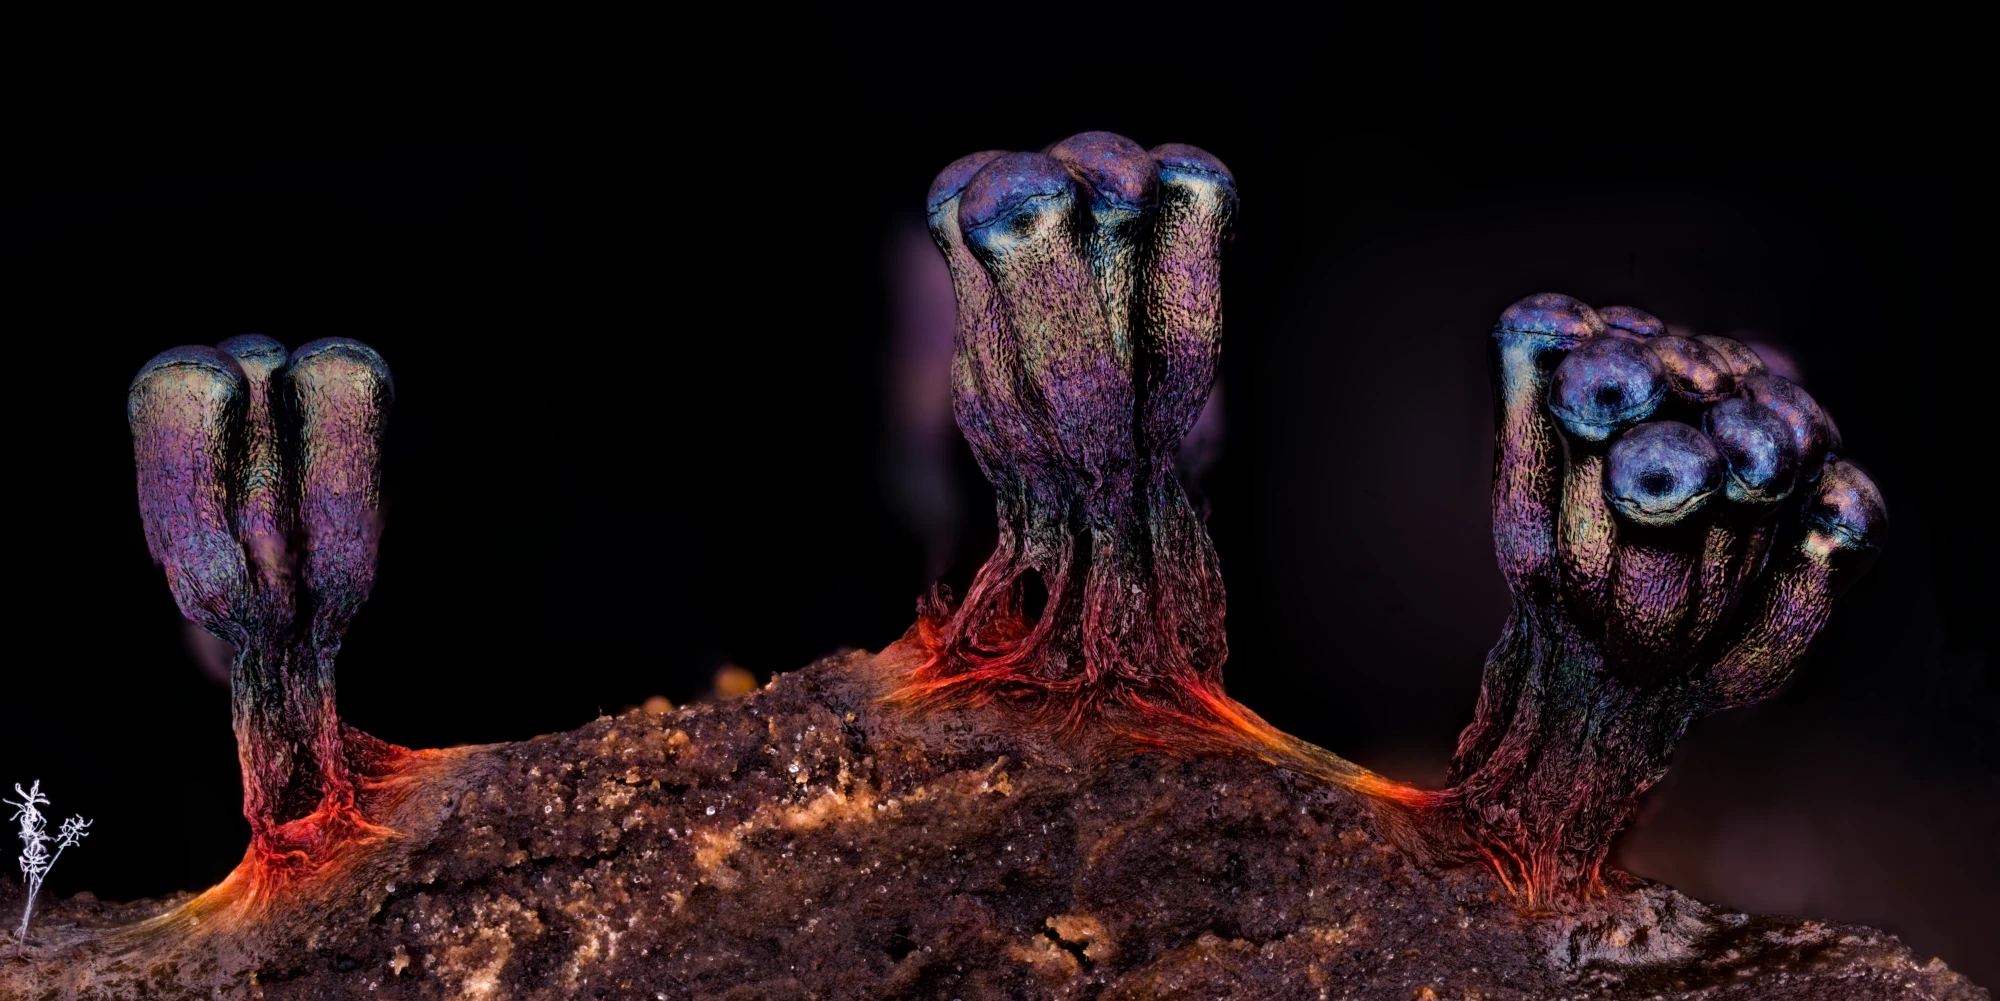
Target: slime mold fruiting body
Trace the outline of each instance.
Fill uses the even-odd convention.
[[[1496,547],[1515,607],[1488,660],[1474,720],[1461,737],[1450,771],[1452,787],[1426,803],[1435,818],[1457,816],[1471,840],[1524,900],[1551,901],[1602,888],[1601,867],[1613,836],[1666,767],[1671,750],[1693,717],[1763,699],[1783,684],[1827,619],[1833,598],[1871,562],[1887,518],[1881,496],[1866,474],[1839,454],[1842,439],[1831,420],[1802,388],[1765,369],[1754,350],[1727,338],[1669,336],[1657,318],[1626,306],[1597,311],[1563,295],[1525,298],[1504,312],[1492,336],[1498,419],[1493,511]]]
[[[1484,859],[1524,904],[1555,903],[1600,890],[1608,846],[1694,716],[1765,697],[1785,680],[1826,618],[1834,596],[1869,560],[1885,517],[1869,479],[1843,458],[1835,426],[1801,388],[1767,371],[1753,350],[1727,338],[1671,336],[1657,317],[1625,306],[1598,311],[1561,295],[1531,296],[1507,310],[1493,336],[1499,420],[1493,509],[1496,550],[1516,602],[1453,762],[1449,789],[1427,792],[1385,779],[1273,728],[1222,693],[1224,595],[1216,553],[1174,474],[1174,455],[1207,397],[1221,344],[1220,254],[1238,203],[1232,174],[1212,155],[1180,144],[1147,149],[1111,133],[1083,133],[1037,154],[984,152],[953,162],[931,186],[929,225],[951,268],[959,312],[952,378],[957,421],[998,497],[999,543],[956,606],[941,589],[923,604],[915,637],[921,657],[901,695],[918,706],[1001,705],[1018,725],[1050,727],[1063,739],[1172,753],[1250,753],[1370,795],[1410,847],[1437,861]]]
[[[1245,739],[1288,741],[1220,691],[1220,669],[1225,657],[1223,581],[1213,547],[1175,472],[1178,449],[1207,401],[1221,344],[1220,258],[1238,205],[1233,176],[1219,160],[1195,147],[1171,144],[1147,150],[1123,137],[1100,132],[1077,135],[1040,153],[983,152],[959,159],[933,182],[928,205],[929,226],[950,267],[959,310],[952,383],[957,421],[998,498],[999,543],[956,606],[942,588],[922,605],[917,633],[925,654],[903,695],[928,706],[1000,703],[1022,712],[1018,719],[1076,737],[1115,734],[1128,745],[1173,751],[1236,746]]]
[[[237,647],[231,690],[253,845],[224,884],[130,924],[70,929],[22,975],[116,996],[217,993],[224,982],[301,998],[403,982],[419,993],[565,998],[658,984],[695,997],[748,991],[825,996],[1308,996],[1308,986],[1410,991],[1406,948],[1477,981],[1466,995],[1580,988],[1579,966],[1607,961],[1606,989],[1643,964],[1687,997],[1720,983],[1855,996],[1915,977],[1906,952],[1810,922],[1752,924],[1601,869],[1610,841],[1695,714],[1764,697],[1784,680],[1877,540],[1883,506],[1816,403],[1735,341],[1673,337],[1649,314],[1536,295],[1507,310],[1493,336],[1499,419],[1493,511],[1496,549],[1516,601],[1444,790],[1425,791],[1383,778],[1272,727],[1222,692],[1224,594],[1215,551],[1175,472],[1176,451],[1204,406],[1221,348],[1220,258],[1237,205],[1233,176],[1206,152],[1089,132],[1037,154],[980,153],[949,166],[930,192],[930,226],[951,267],[959,312],[952,382],[957,420],[998,499],[999,543],[961,598],[933,591],[906,637],[880,654],[841,654],[733,702],[602,720],[566,735],[453,752],[407,751],[343,726],[334,710],[333,657],[372,580],[379,529],[379,442],[392,388],[380,356],[352,340],[319,341],[294,353],[264,337],[164,352],[134,380],[129,404],[147,539],[184,614]]]
[[[140,508],[148,544],[183,614],[232,646],[232,713],[252,842],[244,863],[219,890],[228,898],[250,897],[326,866],[345,846],[395,836],[372,818],[394,795],[397,774],[418,754],[342,725],[335,708],[334,660],[346,629],[372,587],[380,528],[380,440],[394,391],[387,364],[368,346],[342,337],[315,341],[292,353],[272,338],[250,335],[162,352],[143,367],[129,390],[128,415],[134,438]]]

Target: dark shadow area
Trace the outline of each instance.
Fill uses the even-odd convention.
[[[1230,590],[1230,692],[1284,728],[1399,778],[1438,784],[1507,606],[1487,524],[1492,419],[1483,340],[1500,309],[1532,291],[1640,306],[1678,325],[1783,347],[1889,500],[1893,534],[1886,555],[1848,598],[1799,681],[1768,704],[1697,724],[1617,856],[1630,869],[1733,906],[1871,923],[1991,985],[2000,834],[1985,496],[1970,485],[1984,455],[1987,368],[1958,346],[1987,336],[1968,238],[1975,177],[1947,80],[1876,61],[1805,87],[1812,66],[1761,64],[1713,94],[1681,74],[1502,72],[1487,23],[1349,21],[1314,33],[1262,25],[1216,51],[1144,50],[1107,62],[1028,61],[1004,81],[955,83],[920,46],[769,49],[717,77],[606,57],[560,85],[491,68],[380,100],[332,85],[281,101],[223,79],[193,82],[198,100],[133,91],[106,126],[93,108],[49,109],[50,141],[16,145],[5,193],[6,329],[33,360],[10,384],[14,598],[0,785],[41,777],[57,814],[97,817],[94,836],[52,874],[49,891],[127,898],[207,885],[233,866],[244,844],[227,697],[184,632],[137,522],[123,391],[156,350],[256,331],[296,344],[331,334],[367,340],[392,363],[399,395],[388,450],[389,525],[377,587],[339,661],[343,717],[413,747],[507,740],[565,729],[657,696],[694,698],[725,663],[768,677],[843,647],[880,648],[902,633],[935,574],[962,583],[993,543],[989,492],[927,385],[904,332],[936,321],[935,287],[908,253],[932,173],[978,148],[1037,148],[1085,128],[1205,146],[1235,170],[1245,203],[1227,281],[1227,423],[1202,484]]]

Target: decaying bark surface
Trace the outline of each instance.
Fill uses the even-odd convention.
[[[908,668],[908,652],[830,657],[737,701],[604,718],[570,733],[444,753],[413,776],[390,825],[403,834],[356,849],[326,895],[278,894],[253,921],[240,919],[240,901],[208,907],[189,896],[124,905],[79,898],[45,901],[26,945],[0,943],[0,997],[13,998],[521,999],[1228,998],[1988,998],[1984,991],[1877,930],[1806,920],[1733,914],[1626,875],[1607,876],[1608,894],[1563,911],[1526,915],[1483,867],[1430,870],[1399,848],[1365,796],[1246,757],[1114,756],[1036,744],[981,710],[916,716],[882,699]]]

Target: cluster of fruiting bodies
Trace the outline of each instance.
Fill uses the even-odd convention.
[[[975,702],[1011,707],[1018,722],[1113,748],[1256,754],[1376,796],[1418,848],[1434,858],[1483,857],[1523,901],[1551,901],[1596,889],[1611,838],[1665,767],[1671,748],[1693,716],[1761,698],[1782,683],[1824,621],[1833,596],[1872,551],[1884,517],[1879,494],[1840,452],[1839,432],[1813,399],[1734,339],[1670,335],[1658,318],[1629,307],[1595,310],[1563,295],[1535,295],[1506,309],[1492,335],[1498,418],[1494,505],[1495,540],[1516,609],[1488,662],[1475,720],[1459,744],[1449,789],[1426,793],[1382,778],[1279,732],[1222,693],[1224,595],[1216,554],[1175,473],[1176,451],[1207,399],[1221,345],[1221,256],[1238,202],[1231,173],[1212,155],[1178,144],[1147,150],[1118,135],[1087,132],[1037,153],[978,153],[941,172],[928,203],[931,230],[950,266],[959,310],[952,383],[958,422],[999,498],[1000,542],[959,602],[941,591],[925,603],[915,639],[925,653],[903,696],[932,710]]]
[[[1177,475],[1177,450],[1207,402],[1222,343],[1221,261],[1238,204],[1234,177],[1215,156],[1186,145],[1145,148],[1111,133],[1083,133],[1037,153],[980,152],[949,165],[929,192],[929,225],[951,268],[958,312],[951,385],[957,422],[997,496],[999,543],[961,596],[936,589],[899,649],[910,666],[890,700],[912,713],[993,712],[1008,726],[1103,753],[1250,754],[1366,793],[1416,851],[1439,861],[1484,859],[1524,904],[1551,905],[1600,889],[1605,851],[1692,717],[1762,697],[1784,681],[1879,535],[1883,505],[1870,481],[1839,455],[1839,433],[1812,399],[1734,340],[1675,336],[1647,313],[1540,294],[1508,308],[1492,335],[1498,418],[1494,498],[1495,545],[1515,603],[1443,791],[1421,791],[1376,775],[1273,728],[1222,692],[1224,593],[1217,554]],[[134,380],[130,407],[148,541],[184,613],[238,649],[232,684],[253,851],[236,879],[267,884],[318,871],[345,845],[391,835],[370,796],[391,797],[412,753],[343,727],[333,708],[333,656],[372,582],[379,527],[379,443],[392,385],[381,357],[353,340],[318,341],[293,353],[266,337],[164,352]]]

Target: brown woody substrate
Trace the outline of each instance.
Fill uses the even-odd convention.
[[[911,717],[880,701],[902,664],[858,653],[828,658],[737,701],[603,718],[571,732],[471,750],[434,774],[401,821],[407,835],[322,898],[342,903],[245,920],[222,935],[179,924],[135,934],[133,923],[187,904],[188,897],[115,905],[88,898],[42,902],[27,947],[0,937],[0,998],[523,999],[1111,999],[1988,998],[1986,992],[1880,931],[1811,920],[1734,914],[1625,875],[1614,876],[1610,895],[1572,912],[1522,915],[1482,869],[1426,870],[1393,844],[1362,797],[1241,757],[1185,761],[1153,754],[1102,761],[1029,742],[984,709]],[[18,912],[20,888],[0,890],[0,914]]]

